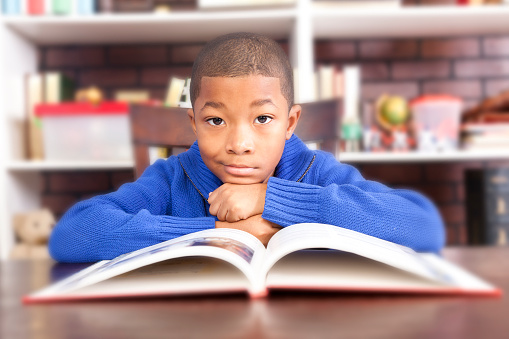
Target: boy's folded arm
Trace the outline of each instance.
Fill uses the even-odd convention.
[[[419,193],[408,190],[398,189],[391,189],[379,183],[365,180],[354,167],[336,162],[332,166],[329,162],[319,169],[319,173],[310,173],[311,177],[316,176],[317,180],[307,183],[290,181],[277,178],[271,178],[268,183],[263,218],[282,226],[286,226],[297,223],[312,222],[331,224],[354,230],[386,240],[410,247],[418,251],[428,251],[437,252],[443,247],[445,239],[443,223],[439,214],[432,202]]]
[[[61,219],[55,227],[49,241],[49,247],[50,253],[55,260],[62,262],[91,262],[106,259],[111,259],[121,254],[145,247],[189,233],[205,229],[214,228],[215,219],[211,217],[184,218],[166,215],[171,201],[169,185],[162,166],[151,166],[138,181],[124,185],[116,192],[92,198],[81,202],[72,207]]]

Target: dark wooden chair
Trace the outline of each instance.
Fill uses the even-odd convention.
[[[149,147],[162,147],[167,148],[170,155],[172,148],[177,147],[189,147],[196,140],[190,124],[185,108],[172,108],[142,105],[132,105],[130,109],[130,120],[135,163],[135,177],[139,177],[150,163]],[[339,149],[339,124],[342,108],[341,101],[337,100],[322,101],[302,104],[302,113],[295,134],[305,142],[318,144],[320,149],[336,154]]]

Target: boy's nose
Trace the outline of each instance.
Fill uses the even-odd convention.
[[[237,129],[230,133],[226,147],[227,152],[230,153],[240,155],[248,153],[252,153],[254,149],[254,146],[251,134],[249,131],[241,129]]]

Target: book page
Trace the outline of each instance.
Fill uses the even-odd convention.
[[[232,229],[211,229],[190,234],[122,255],[114,259],[102,261],[78,273],[33,295],[35,296],[50,295],[73,291],[83,288],[139,268],[169,259],[185,257],[210,257],[222,260],[231,264],[244,274],[248,280],[252,282],[256,281],[253,266],[259,266],[265,249],[262,243],[255,237],[243,231]]]
[[[57,296],[62,299],[81,298],[147,296],[170,295],[190,295],[229,292],[246,292],[251,290],[250,282],[244,274],[236,267],[222,260],[208,257],[182,257],[156,263],[136,269],[79,289],[63,292]],[[50,297],[46,295],[40,297]]]
[[[411,273],[419,276],[446,284],[454,284],[454,280],[450,276],[449,272],[437,267],[430,262],[422,259],[420,255],[409,248],[354,231],[331,225],[309,223],[307,224],[298,224],[289,226],[275,234],[268,244],[263,270],[266,273],[279,259],[292,252],[304,249],[321,248],[339,250],[359,255]]]
[[[405,293],[453,293],[461,294],[466,293],[497,294],[496,288],[456,266],[440,258],[434,254],[422,254],[424,260],[433,261],[433,265],[437,265],[451,273],[455,280],[454,284],[444,283],[424,278],[420,276],[356,254],[335,250],[301,250],[287,255],[278,261],[267,274],[266,285],[268,289],[331,290],[343,291]]]
[[[333,290],[366,292],[375,290],[381,292],[403,292],[440,290],[447,286],[390,266],[352,253],[334,250],[303,250],[289,254],[278,261],[271,269],[267,275],[266,284],[269,289],[280,289]]]

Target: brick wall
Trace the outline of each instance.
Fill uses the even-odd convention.
[[[116,170],[114,171],[53,171],[41,173],[41,185],[40,190],[42,205],[48,208],[54,213],[57,218],[60,218],[65,211],[77,202],[97,195],[111,192],[117,189],[123,184],[134,180],[134,172],[131,170]]]
[[[421,94],[434,93],[446,93],[458,96],[464,99],[467,108],[485,97],[496,94],[509,87],[509,37],[504,36],[469,37],[418,39],[335,41],[318,41],[315,46],[316,63],[336,64],[340,67],[348,63],[356,63],[362,65],[363,82],[362,95],[365,101],[374,101],[380,95],[387,92],[398,94],[410,99]]]
[[[389,92],[410,98],[427,93],[445,92],[462,97],[468,107],[489,96],[509,87],[509,36],[470,36],[457,38],[423,39],[397,39],[316,41],[315,48],[317,63],[332,63],[341,66],[347,63],[362,64],[363,82],[362,94],[365,101],[373,101],[382,93]],[[66,46],[60,47],[50,46],[40,47],[40,70],[45,71],[54,70],[65,71],[80,86],[99,85],[110,99],[117,89],[149,89],[153,98],[164,99],[168,81],[171,76],[189,77],[194,58],[203,44],[190,44],[168,45],[150,45]],[[437,205],[446,223],[449,244],[466,244],[465,192],[463,182],[464,169],[500,166],[509,166],[509,162],[487,162],[403,164],[357,164],[366,178],[380,181],[391,186],[416,189],[429,196]],[[76,201],[101,193],[109,192],[133,178],[131,171],[115,171],[81,172],[48,172],[43,174],[42,200],[44,205],[50,207],[59,215]],[[288,51],[288,45],[283,41],[282,46]]]

